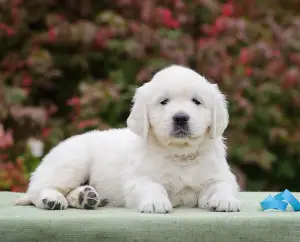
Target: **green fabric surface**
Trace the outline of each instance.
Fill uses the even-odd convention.
[[[239,195],[242,202],[242,209],[240,213],[225,213],[209,212],[199,209],[176,209],[170,214],[163,215],[151,214],[141,214],[133,210],[121,208],[100,208],[96,210],[87,210],[71,209],[56,211],[41,210],[31,206],[22,207],[13,205],[14,200],[22,194],[3,192],[0,195],[0,242],[21,241],[26,242],[41,241],[45,242],[50,241],[108,241],[112,242],[127,241],[171,242],[208,241],[248,242],[271,241],[289,242],[300,241],[300,212],[293,212],[290,207],[287,212],[273,211],[262,211],[259,204],[269,193],[249,193],[244,192]],[[300,198],[300,193],[294,193],[295,197]]]

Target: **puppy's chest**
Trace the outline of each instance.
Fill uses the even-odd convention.
[[[159,181],[166,189],[166,190],[171,191],[176,193],[188,187],[194,190],[198,190],[200,185],[199,180],[199,175],[196,166],[179,166],[172,164],[171,164],[163,171],[162,171],[156,175],[159,175],[156,177]]]

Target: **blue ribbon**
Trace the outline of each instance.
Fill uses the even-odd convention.
[[[263,210],[274,209],[278,210],[285,211],[288,205],[289,204],[290,204],[294,211],[300,211],[300,203],[290,191],[286,189],[286,190],[280,193],[273,197],[270,195],[261,202],[260,204]]]

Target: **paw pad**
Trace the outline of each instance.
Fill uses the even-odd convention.
[[[101,207],[106,206],[109,202],[110,201],[106,198],[102,199],[100,201],[99,207]]]
[[[79,194],[78,201],[81,206],[85,209],[93,209],[97,207],[100,202],[100,198],[95,189],[89,186],[87,187],[85,187]]]
[[[55,201],[49,200],[47,198],[43,198],[45,199],[42,199],[43,204],[44,204],[46,209],[53,210],[60,210],[65,209],[65,205],[64,207],[59,201]]]
[[[88,187],[87,186],[84,190],[84,192],[87,192],[92,190],[92,188]]]

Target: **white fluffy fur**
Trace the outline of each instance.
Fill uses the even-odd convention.
[[[31,203],[40,208],[44,208],[42,200],[46,198],[59,200],[62,205],[67,206],[66,195],[87,179],[100,195],[107,198],[110,206],[124,206],[137,209],[142,212],[155,213],[165,213],[177,206],[213,208],[217,211],[239,211],[240,204],[236,197],[238,187],[235,176],[231,172],[226,160],[226,148],[224,144],[222,135],[228,124],[228,115],[225,97],[220,92],[217,85],[209,83],[205,78],[189,68],[173,65],[162,70],[155,74],[152,80],[137,89],[134,99],[134,104],[127,122],[128,128],[103,131],[94,131],[72,137],[62,142],[49,152],[32,175],[27,193],[18,203],[23,205]],[[192,134],[185,138],[175,138],[170,135],[172,128],[172,116],[179,112],[184,112],[190,116],[189,125]],[[197,105],[191,101],[194,97],[201,101],[201,105]],[[166,98],[170,100],[168,104],[161,106],[160,102]]]

